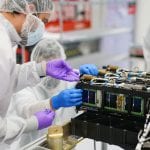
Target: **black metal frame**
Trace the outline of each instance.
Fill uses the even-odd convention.
[[[135,149],[135,147],[138,141],[137,139],[138,133],[143,128],[145,120],[145,116],[148,111],[150,108],[150,94],[148,91],[140,90],[129,89],[119,88],[113,86],[99,85],[91,85],[90,82],[84,82],[80,81],[76,86],[76,88],[94,90],[100,90],[102,93],[102,105],[100,108],[96,107],[90,107],[83,104],[84,105],[80,106],[86,108],[86,112],[83,114],[73,119],[72,120],[72,134],[85,137],[86,138],[90,138],[112,144],[118,145],[126,149]],[[143,116],[137,116],[132,114],[131,111],[131,107],[132,103],[129,104],[128,111],[127,113],[124,113],[116,111],[106,110],[104,107],[105,99],[104,94],[106,91],[108,92],[125,94],[129,96],[130,97],[135,96],[142,97],[144,100],[144,112]]]

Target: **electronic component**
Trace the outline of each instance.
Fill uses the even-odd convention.
[[[90,81],[95,78],[97,77],[90,75],[84,75],[82,76],[81,76],[80,80],[82,81],[86,81],[84,82],[89,81]]]
[[[83,93],[83,103],[82,107],[86,108],[88,105],[87,109],[98,110],[110,112],[124,113],[133,116],[140,117],[144,117],[147,111],[148,111],[147,104],[149,101],[150,92],[149,91],[150,87],[148,83],[149,83],[150,80],[149,75],[150,73],[140,71],[139,72],[137,68],[135,71],[128,71],[130,70],[120,68],[117,66],[108,65],[99,70],[103,71],[103,75],[102,73],[97,76],[87,75],[85,75],[81,76],[80,81],[77,85],[77,88],[80,88],[84,90]],[[97,107],[98,109],[94,108]]]
[[[93,110],[96,108],[94,107],[99,108],[101,107],[102,99],[102,95],[101,91],[95,90],[90,90],[84,89],[83,92],[82,101],[83,99],[83,104],[88,107],[90,106],[95,108]]]
[[[133,97],[132,109],[131,113],[134,114],[139,115],[143,115],[144,113],[144,99],[140,97],[134,96],[136,97]]]
[[[108,93],[106,95],[106,102],[105,109],[108,109],[118,111],[123,111],[121,112],[125,111],[125,103],[126,97],[122,94]]]

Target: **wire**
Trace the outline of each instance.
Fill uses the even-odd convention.
[[[138,141],[139,141],[137,145],[135,150],[141,150],[143,145],[145,142],[150,140],[150,137],[146,137],[149,135],[150,131],[150,109],[148,113],[146,116],[147,116],[146,119],[144,126],[144,130],[139,132],[138,137]]]

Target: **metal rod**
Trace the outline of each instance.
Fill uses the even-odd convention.
[[[107,143],[101,142],[101,150],[107,150]]]
[[[94,140],[94,150],[96,150],[96,140]]]

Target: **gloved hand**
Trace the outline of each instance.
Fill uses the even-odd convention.
[[[79,74],[71,68],[71,66],[67,64],[64,60],[56,59],[57,60],[48,61],[46,65],[46,75],[53,77],[57,79],[59,79],[69,81],[78,81],[79,79]]]
[[[98,74],[98,67],[97,69],[96,65],[92,64],[83,64],[85,65],[81,65],[79,69],[80,70],[80,74],[87,74],[97,76]]]
[[[44,111],[40,111],[34,114],[38,121],[38,130],[40,130],[46,128],[51,125],[53,120],[55,116],[55,115],[54,111],[48,110],[50,109],[45,109]]]
[[[68,107],[80,105],[82,104],[82,92],[84,92],[80,89],[71,88],[73,89],[68,89],[64,90],[57,95],[53,97],[52,96],[51,102],[52,108],[57,109],[61,107]]]

